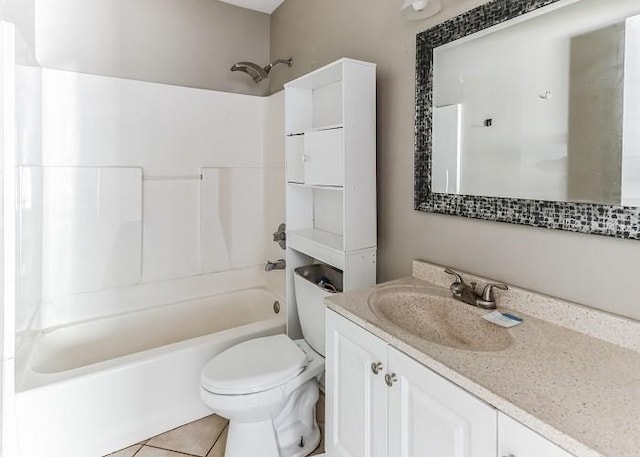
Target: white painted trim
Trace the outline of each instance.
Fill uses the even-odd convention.
[[[16,141],[15,112],[15,28],[13,24],[0,21],[0,99],[2,100],[0,108],[0,121],[2,125],[0,131],[0,148],[2,207],[0,250],[3,259],[0,265],[0,291],[2,298],[0,341],[2,357],[0,368],[0,456],[16,456],[14,401],[15,385],[15,333],[16,261],[16,189],[15,145]]]

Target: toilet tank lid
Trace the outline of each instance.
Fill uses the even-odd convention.
[[[261,392],[279,386],[298,375],[308,363],[306,354],[287,335],[276,335],[267,337],[257,338],[241,343],[222,352],[213,358],[204,368],[201,375],[202,387],[209,392],[221,394],[243,394]]]

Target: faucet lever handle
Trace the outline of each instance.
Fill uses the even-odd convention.
[[[455,277],[455,282],[450,285],[450,289],[454,296],[460,296],[463,290],[467,287],[461,275],[450,268],[445,268],[445,273],[449,274]]]
[[[482,300],[487,301],[495,301],[493,291],[494,287],[495,288],[503,290],[508,290],[508,286],[504,284],[500,283],[490,283],[485,286],[482,293]]]
[[[450,268],[446,268],[444,271],[444,272],[453,276],[455,276],[456,282],[458,282],[462,284],[464,284],[464,281],[460,274]]]

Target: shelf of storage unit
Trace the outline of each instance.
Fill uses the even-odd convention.
[[[337,191],[341,191],[345,188],[342,186],[320,185],[307,184],[296,182],[287,182],[287,185],[293,188],[307,189],[330,190]]]
[[[288,231],[287,236],[287,241],[289,247],[308,256],[316,259],[340,269],[344,269],[345,255],[343,248],[343,236],[319,229],[311,228],[313,229],[305,229]]]
[[[344,128],[342,123],[339,124],[329,125],[313,128],[308,131],[312,132],[315,132],[329,130],[335,130]]]
[[[313,128],[300,132],[295,132],[287,133],[286,135],[287,137],[296,136],[302,136],[310,132],[315,132],[329,130],[343,129],[343,124],[333,124],[335,125],[330,125]]]

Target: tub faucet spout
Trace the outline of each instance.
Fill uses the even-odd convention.
[[[285,269],[286,267],[286,263],[285,259],[280,259],[273,262],[268,260],[265,266],[265,271],[280,270]]]

